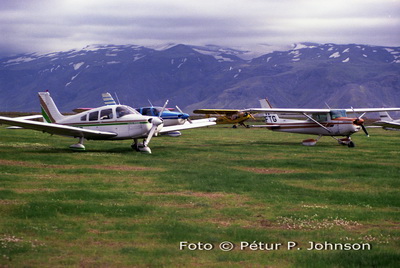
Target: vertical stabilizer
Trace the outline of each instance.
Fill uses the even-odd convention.
[[[267,98],[263,99],[260,99],[259,101],[262,109],[263,108],[272,108],[272,106]]]
[[[268,124],[272,124],[280,122],[286,120],[281,120],[278,115],[279,114],[274,113],[274,114],[266,112],[265,115],[265,122]],[[268,109],[272,109],[272,106],[267,98],[263,99],[260,99],[259,101],[262,109],[263,108]]]
[[[59,111],[52,98],[51,97],[49,92],[39,92],[39,96],[43,118],[49,123],[56,123],[61,120],[65,117]]]
[[[113,98],[110,93],[106,92],[108,93],[102,93],[102,97],[105,104],[106,105],[116,105],[116,103],[114,99]]]

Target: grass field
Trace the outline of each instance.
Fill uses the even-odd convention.
[[[133,152],[130,147],[131,141],[89,141],[85,143],[87,151],[79,153],[70,151],[67,147],[76,140],[28,130],[9,130],[0,125],[0,267],[174,267],[178,266],[233,267],[399,267],[400,257],[400,133],[371,128],[369,138],[359,133],[352,135],[357,147],[340,146],[330,137],[322,138],[315,147],[303,147],[300,141],[311,136],[270,132],[264,129],[233,129],[221,126],[185,131],[180,138],[155,137],[150,144],[152,155]],[[220,244],[226,241],[233,243],[234,249],[227,251],[220,250]],[[317,244],[317,248],[308,251],[311,242]],[[223,248],[229,250],[230,244],[226,243]],[[295,246],[289,250],[288,245]]]

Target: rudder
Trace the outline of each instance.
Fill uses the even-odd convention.
[[[56,123],[65,117],[59,111],[52,98],[51,97],[49,92],[38,92],[39,96],[42,114],[43,118],[49,123]]]

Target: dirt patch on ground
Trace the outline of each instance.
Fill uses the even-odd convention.
[[[224,193],[217,193],[197,192],[144,192],[140,194],[154,196],[158,195],[167,196],[176,196],[195,197],[201,197],[213,199],[226,197],[228,195]]]
[[[76,166],[70,165],[57,165],[37,163],[25,162],[27,161],[8,160],[0,159],[0,165],[13,166],[17,166],[33,168],[43,168],[50,169],[48,168],[61,169],[68,169],[89,168],[105,170],[126,171],[138,171],[151,170],[162,171],[162,169],[158,168],[143,167],[139,166],[117,165],[108,165],[104,166],[100,165],[74,165]]]
[[[108,166],[94,165],[90,165],[92,166],[83,166],[86,168],[102,169],[106,170],[125,171],[136,171],[153,170],[162,171],[162,169],[158,168],[143,167],[137,166],[118,165]]]
[[[272,168],[261,168],[243,167],[238,168],[238,169],[255,173],[260,174],[285,174],[294,173],[299,172],[295,170],[291,170]]]

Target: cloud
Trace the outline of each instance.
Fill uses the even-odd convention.
[[[294,42],[311,41],[315,42],[360,43],[377,45],[398,46],[400,42],[400,0],[282,0],[278,1],[258,0],[212,0],[195,1],[173,0],[117,0],[113,1],[105,0],[29,0],[25,1],[3,0],[0,9],[0,31],[2,38],[0,42],[1,54],[32,51],[48,52],[83,47],[89,44],[157,44],[171,42],[193,44],[204,44],[211,43],[219,45],[242,46],[252,46],[262,43],[277,45],[286,45]]]

